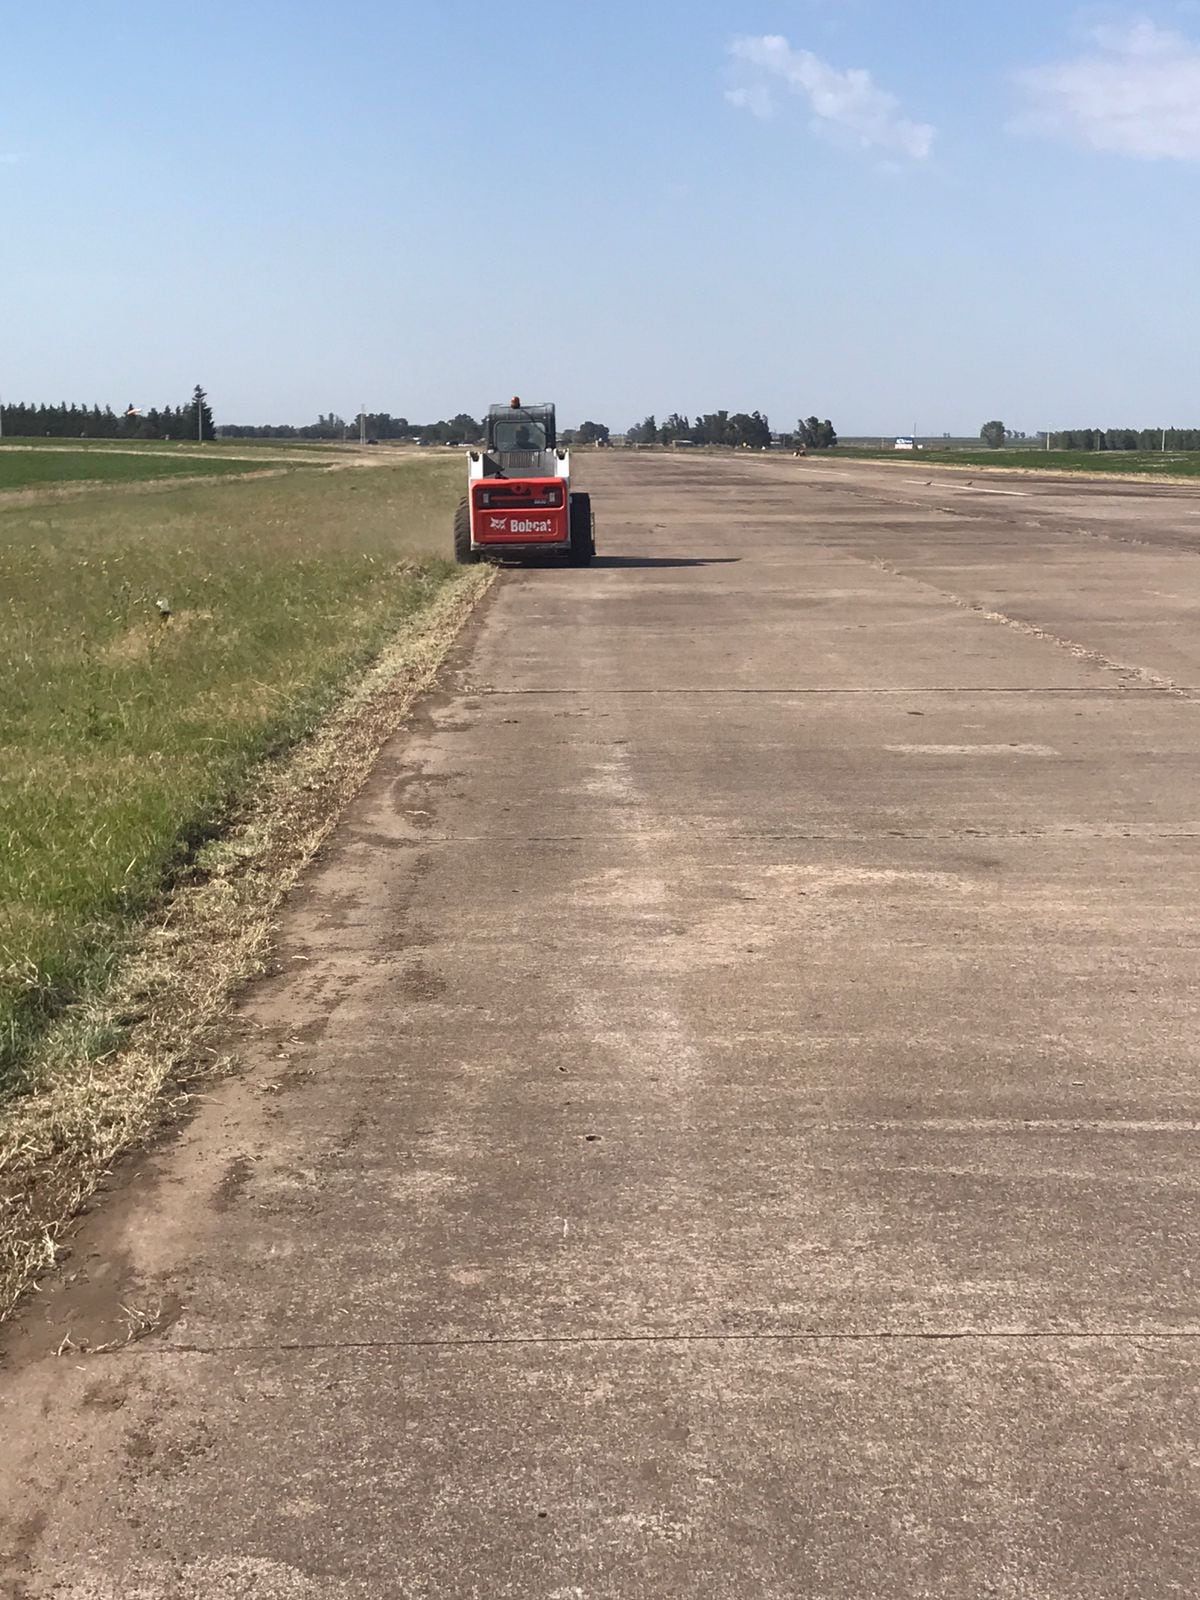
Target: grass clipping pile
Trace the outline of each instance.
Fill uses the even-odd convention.
[[[416,696],[429,687],[458,632],[493,576],[492,568],[475,567],[444,588],[411,634],[386,652],[335,712],[283,764],[261,766],[227,831],[198,852],[189,881],[174,889],[147,924],[113,985],[64,1016],[44,1045],[53,1066],[44,1087],[0,1106],[0,1322],[6,1318],[34,1279],[56,1261],[63,1234],[120,1153],[184,1110],[196,1083],[223,1068],[214,1037],[238,987],[265,964],[278,905],[365,779],[385,741],[396,731]],[[78,1045],[103,1023],[127,1029],[120,1049],[93,1060]]]

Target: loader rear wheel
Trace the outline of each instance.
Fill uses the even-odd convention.
[[[470,507],[468,499],[464,498],[460,503],[456,511],[454,521],[454,548],[455,560],[460,564],[471,564],[478,561],[478,555],[471,547]]]
[[[573,566],[584,566],[589,564],[595,553],[590,494],[581,493],[570,496],[570,531],[568,562]]]

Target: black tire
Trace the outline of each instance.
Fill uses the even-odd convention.
[[[478,554],[471,549],[470,502],[465,498],[460,503],[456,511],[454,521],[454,548],[455,560],[460,564],[472,564],[478,561]]]
[[[571,566],[587,566],[595,555],[595,549],[590,494],[580,493],[570,496],[570,533],[568,561]]]

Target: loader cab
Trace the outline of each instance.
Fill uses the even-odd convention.
[[[498,421],[493,431],[492,447],[496,452],[525,451],[535,450],[541,452],[547,448],[546,431],[542,424],[525,420],[506,418]]]
[[[555,448],[557,441],[554,405],[523,406],[516,402],[507,406],[493,406],[489,411],[487,431],[487,448],[490,453],[502,459],[532,453],[539,455]]]

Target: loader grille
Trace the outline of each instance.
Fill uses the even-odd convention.
[[[522,450],[518,451],[499,451],[499,459],[502,470],[506,472],[516,469],[535,469],[541,466],[542,452],[537,450]]]

